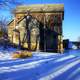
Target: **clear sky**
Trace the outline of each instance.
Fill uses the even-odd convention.
[[[63,28],[63,38],[68,39],[70,39],[72,41],[77,41],[79,36],[80,36],[80,0],[18,0],[26,4],[50,4],[59,3],[63,3],[64,5],[64,15]],[[0,13],[0,15],[7,16],[7,18],[10,14],[8,11],[0,10],[1,15]]]

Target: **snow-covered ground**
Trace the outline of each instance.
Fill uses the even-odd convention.
[[[71,51],[67,52],[64,54],[50,53],[34,52],[33,51],[33,56],[31,58],[21,59],[12,59],[11,55],[15,50],[16,52],[16,49],[10,48],[6,50],[3,50],[1,47],[0,52],[0,80],[80,80],[80,50]]]

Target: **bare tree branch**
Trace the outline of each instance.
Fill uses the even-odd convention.
[[[7,31],[7,24],[8,22],[6,18],[2,16],[0,19],[0,28],[2,32],[6,33]]]
[[[19,5],[23,4],[23,2],[19,0],[0,0],[0,8],[6,9],[12,11],[14,8],[15,7]]]

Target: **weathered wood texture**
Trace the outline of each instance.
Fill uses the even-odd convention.
[[[30,41],[31,49],[34,50],[41,50],[43,47],[43,51],[44,51],[45,43],[46,45],[46,50],[47,48],[46,52],[48,49],[48,48],[52,50],[53,47],[53,51],[57,52],[61,52],[63,49],[62,34],[62,22],[64,18],[64,6],[62,5],[56,4],[58,5],[54,4],[56,5],[52,4],[54,5],[40,5],[24,6],[18,6],[14,11],[14,20],[9,23],[8,32],[10,39],[13,43],[19,44],[19,35],[18,33],[13,31],[16,27],[17,25],[18,27],[18,29],[20,33],[20,37],[21,45],[24,47],[28,48],[27,38],[26,40],[23,45],[22,43],[24,36],[24,35],[26,31],[25,26],[26,28],[26,21],[25,16],[28,16],[27,12],[28,10],[31,17],[32,15],[32,17],[31,21],[32,20],[29,25],[30,25],[29,27],[29,29],[31,25],[32,28],[30,30]],[[45,33],[46,37],[47,40],[45,42],[45,38],[44,36],[42,37],[40,36],[44,35],[44,26],[46,29]],[[38,34],[39,31],[39,37],[37,41],[36,43],[36,40],[38,38],[36,38]],[[49,40],[51,42],[49,46],[48,45],[47,43],[49,43]],[[46,34],[49,34],[50,32],[50,35],[48,35],[48,38]],[[43,45],[43,46],[41,49],[40,46]],[[37,24],[39,23],[39,28]],[[36,24],[35,22],[36,19]],[[55,43],[56,41],[56,45]],[[52,44],[52,48],[51,46]]]

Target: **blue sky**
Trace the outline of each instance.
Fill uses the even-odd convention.
[[[63,29],[63,38],[68,39],[70,39],[72,41],[77,41],[79,36],[80,36],[80,0],[18,0],[26,4],[50,4],[59,3],[63,3],[64,5],[64,14]],[[1,15],[5,16],[10,17],[10,12],[8,11],[0,10],[0,14],[1,12],[0,16]]]

